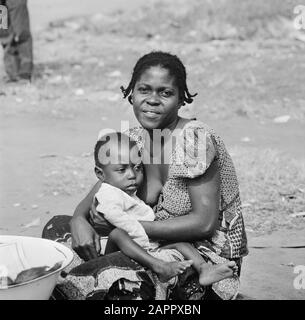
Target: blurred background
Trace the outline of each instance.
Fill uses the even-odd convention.
[[[136,125],[131,106],[121,97],[120,86],[128,84],[134,64],[140,56],[152,50],[164,50],[179,55],[188,72],[188,86],[191,93],[199,92],[193,103],[181,109],[181,116],[196,117],[214,128],[223,138],[233,158],[239,178],[247,233],[251,247],[268,246],[264,250],[252,249],[246,259],[242,280],[243,293],[254,298],[289,299],[305,299],[305,290],[295,290],[292,284],[294,277],[293,266],[304,263],[304,249],[288,250],[278,247],[304,244],[305,209],[305,90],[305,29],[296,30],[294,7],[305,4],[305,0],[187,0],[142,1],[60,0],[28,0],[34,44],[34,73],[32,84],[6,83],[3,79],[4,73],[1,50],[0,60],[0,233],[40,236],[44,224],[55,214],[73,214],[75,207],[95,181],[92,152],[99,129],[110,128],[120,130],[121,120],[130,121],[130,125]]]

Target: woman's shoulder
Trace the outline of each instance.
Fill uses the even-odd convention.
[[[195,119],[185,119],[183,118],[179,121],[181,122],[180,127],[181,127],[183,131],[192,131],[201,130],[201,132],[205,132],[208,135],[212,135],[212,136],[216,135],[215,131],[207,124],[200,120]]]
[[[221,154],[226,154],[227,152],[225,144],[221,136],[210,126],[202,121],[195,119],[181,119],[181,123],[180,127],[182,128],[182,133],[179,134],[185,140],[184,142],[186,145],[196,143],[200,143],[202,148],[204,146],[208,149],[213,150],[217,153],[217,157],[221,157]],[[201,143],[200,142],[204,141],[204,144]]]
[[[178,132],[176,133],[177,141],[174,156],[174,164],[171,169],[173,176],[179,177],[194,178],[202,175],[209,167],[217,155],[217,151],[212,136],[212,132],[206,124],[200,121],[196,120],[181,119],[178,125]]]
[[[178,140],[181,147],[183,146],[187,151],[189,148],[193,151],[194,147],[205,150],[205,152],[209,152],[214,153],[217,147],[215,144],[215,137],[216,135],[213,129],[203,122],[196,119],[181,119],[180,124],[178,130],[179,130],[178,134],[179,138]]]

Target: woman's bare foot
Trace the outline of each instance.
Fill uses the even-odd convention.
[[[231,277],[236,273],[237,269],[236,263],[233,261],[231,261],[226,263],[215,265],[208,264],[206,263],[202,263],[200,267],[199,282],[202,286],[206,286],[224,279],[227,278]]]
[[[169,281],[173,277],[183,273],[186,269],[192,265],[193,261],[191,260],[185,260],[187,261],[177,262],[179,261],[171,262],[167,262],[161,261],[152,268],[155,273],[156,273],[158,277],[161,282],[165,282]]]

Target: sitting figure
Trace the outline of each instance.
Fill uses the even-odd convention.
[[[246,235],[242,212],[238,180],[233,162],[221,137],[211,128],[202,121],[182,118],[177,114],[183,105],[192,103],[196,94],[191,94],[188,88],[186,67],[177,56],[166,52],[154,51],[141,56],[134,67],[129,84],[121,87],[124,98],[128,99],[139,125],[130,129],[127,134],[136,143],[142,155],[144,174],[143,183],[138,185],[137,178],[131,177],[126,185],[115,185],[108,179],[110,174],[116,177],[120,176],[121,169],[110,173],[114,166],[100,164],[103,160],[98,150],[97,172],[101,177],[77,206],[73,216],[55,216],[46,225],[43,232],[44,238],[60,241],[72,246],[77,256],[83,259],[70,271],[62,284],[57,287],[57,292],[66,299],[105,299],[109,300],[132,299],[158,300],[205,299],[234,299],[238,293],[242,260],[248,253]],[[98,217],[108,220],[107,225],[116,227],[103,207],[110,204],[110,196],[99,193],[101,185],[115,187],[122,192],[119,197],[121,209],[126,195],[129,202],[137,203],[134,193],[149,206],[154,209],[155,218],[144,209],[136,211],[142,213],[141,219],[150,216],[151,221],[138,220],[149,239],[156,240],[167,246],[155,250],[142,248],[141,240],[139,246],[147,254],[168,262],[176,261],[191,260],[193,268],[187,268],[185,272],[178,275],[176,283],[167,287],[158,280],[170,277],[163,274],[156,275],[151,269],[142,267],[133,260],[136,260],[147,267],[148,263],[129,253],[122,245],[116,236],[123,229],[119,227],[108,233],[110,239],[106,247],[106,252],[114,242],[121,250],[108,255],[99,255],[101,250],[100,234],[107,235],[102,230]],[[122,175],[143,175],[139,167],[128,163],[122,169]],[[126,235],[133,240],[146,239],[144,233],[138,238],[125,230]],[[176,265],[175,270],[171,275],[184,270],[184,265]],[[182,243],[178,250],[168,248]],[[238,269],[237,276],[232,276],[235,272],[235,263]],[[162,161],[154,162],[155,156],[159,157]],[[191,254],[187,255],[185,248],[190,249]],[[162,133],[162,141],[158,138],[158,133]],[[229,277],[219,281],[223,277]]]
[[[171,243],[161,247],[159,243],[150,241],[144,229],[138,221],[155,221],[155,215],[153,209],[136,196],[137,188],[143,183],[143,165],[140,152],[135,141],[131,140],[128,136],[120,133],[111,133],[101,138],[96,144],[94,154],[96,175],[102,182],[101,186],[95,196],[90,214],[89,221],[101,237],[101,254],[106,254],[119,250],[129,257],[156,273],[161,282],[165,282],[175,276],[184,272],[186,268],[192,265],[199,274],[199,281],[202,286],[210,285],[215,282],[231,277],[238,270],[234,260],[222,264],[214,265],[208,265],[191,243],[182,242]],[[181,261],[166,262],[156,258],[149,253],[158,249],[175,249],[183,255],[186,261]]]

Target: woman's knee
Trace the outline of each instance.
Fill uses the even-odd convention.
[[[61,238],[65,235],[69,233],[70,233],[70,224],[69,224],[72,217],[73,216],[63,215],[58,215],[51,218],[44,227],[42,233],[42,238],[50,239],[52,240],[56,240],[57,238]]]

